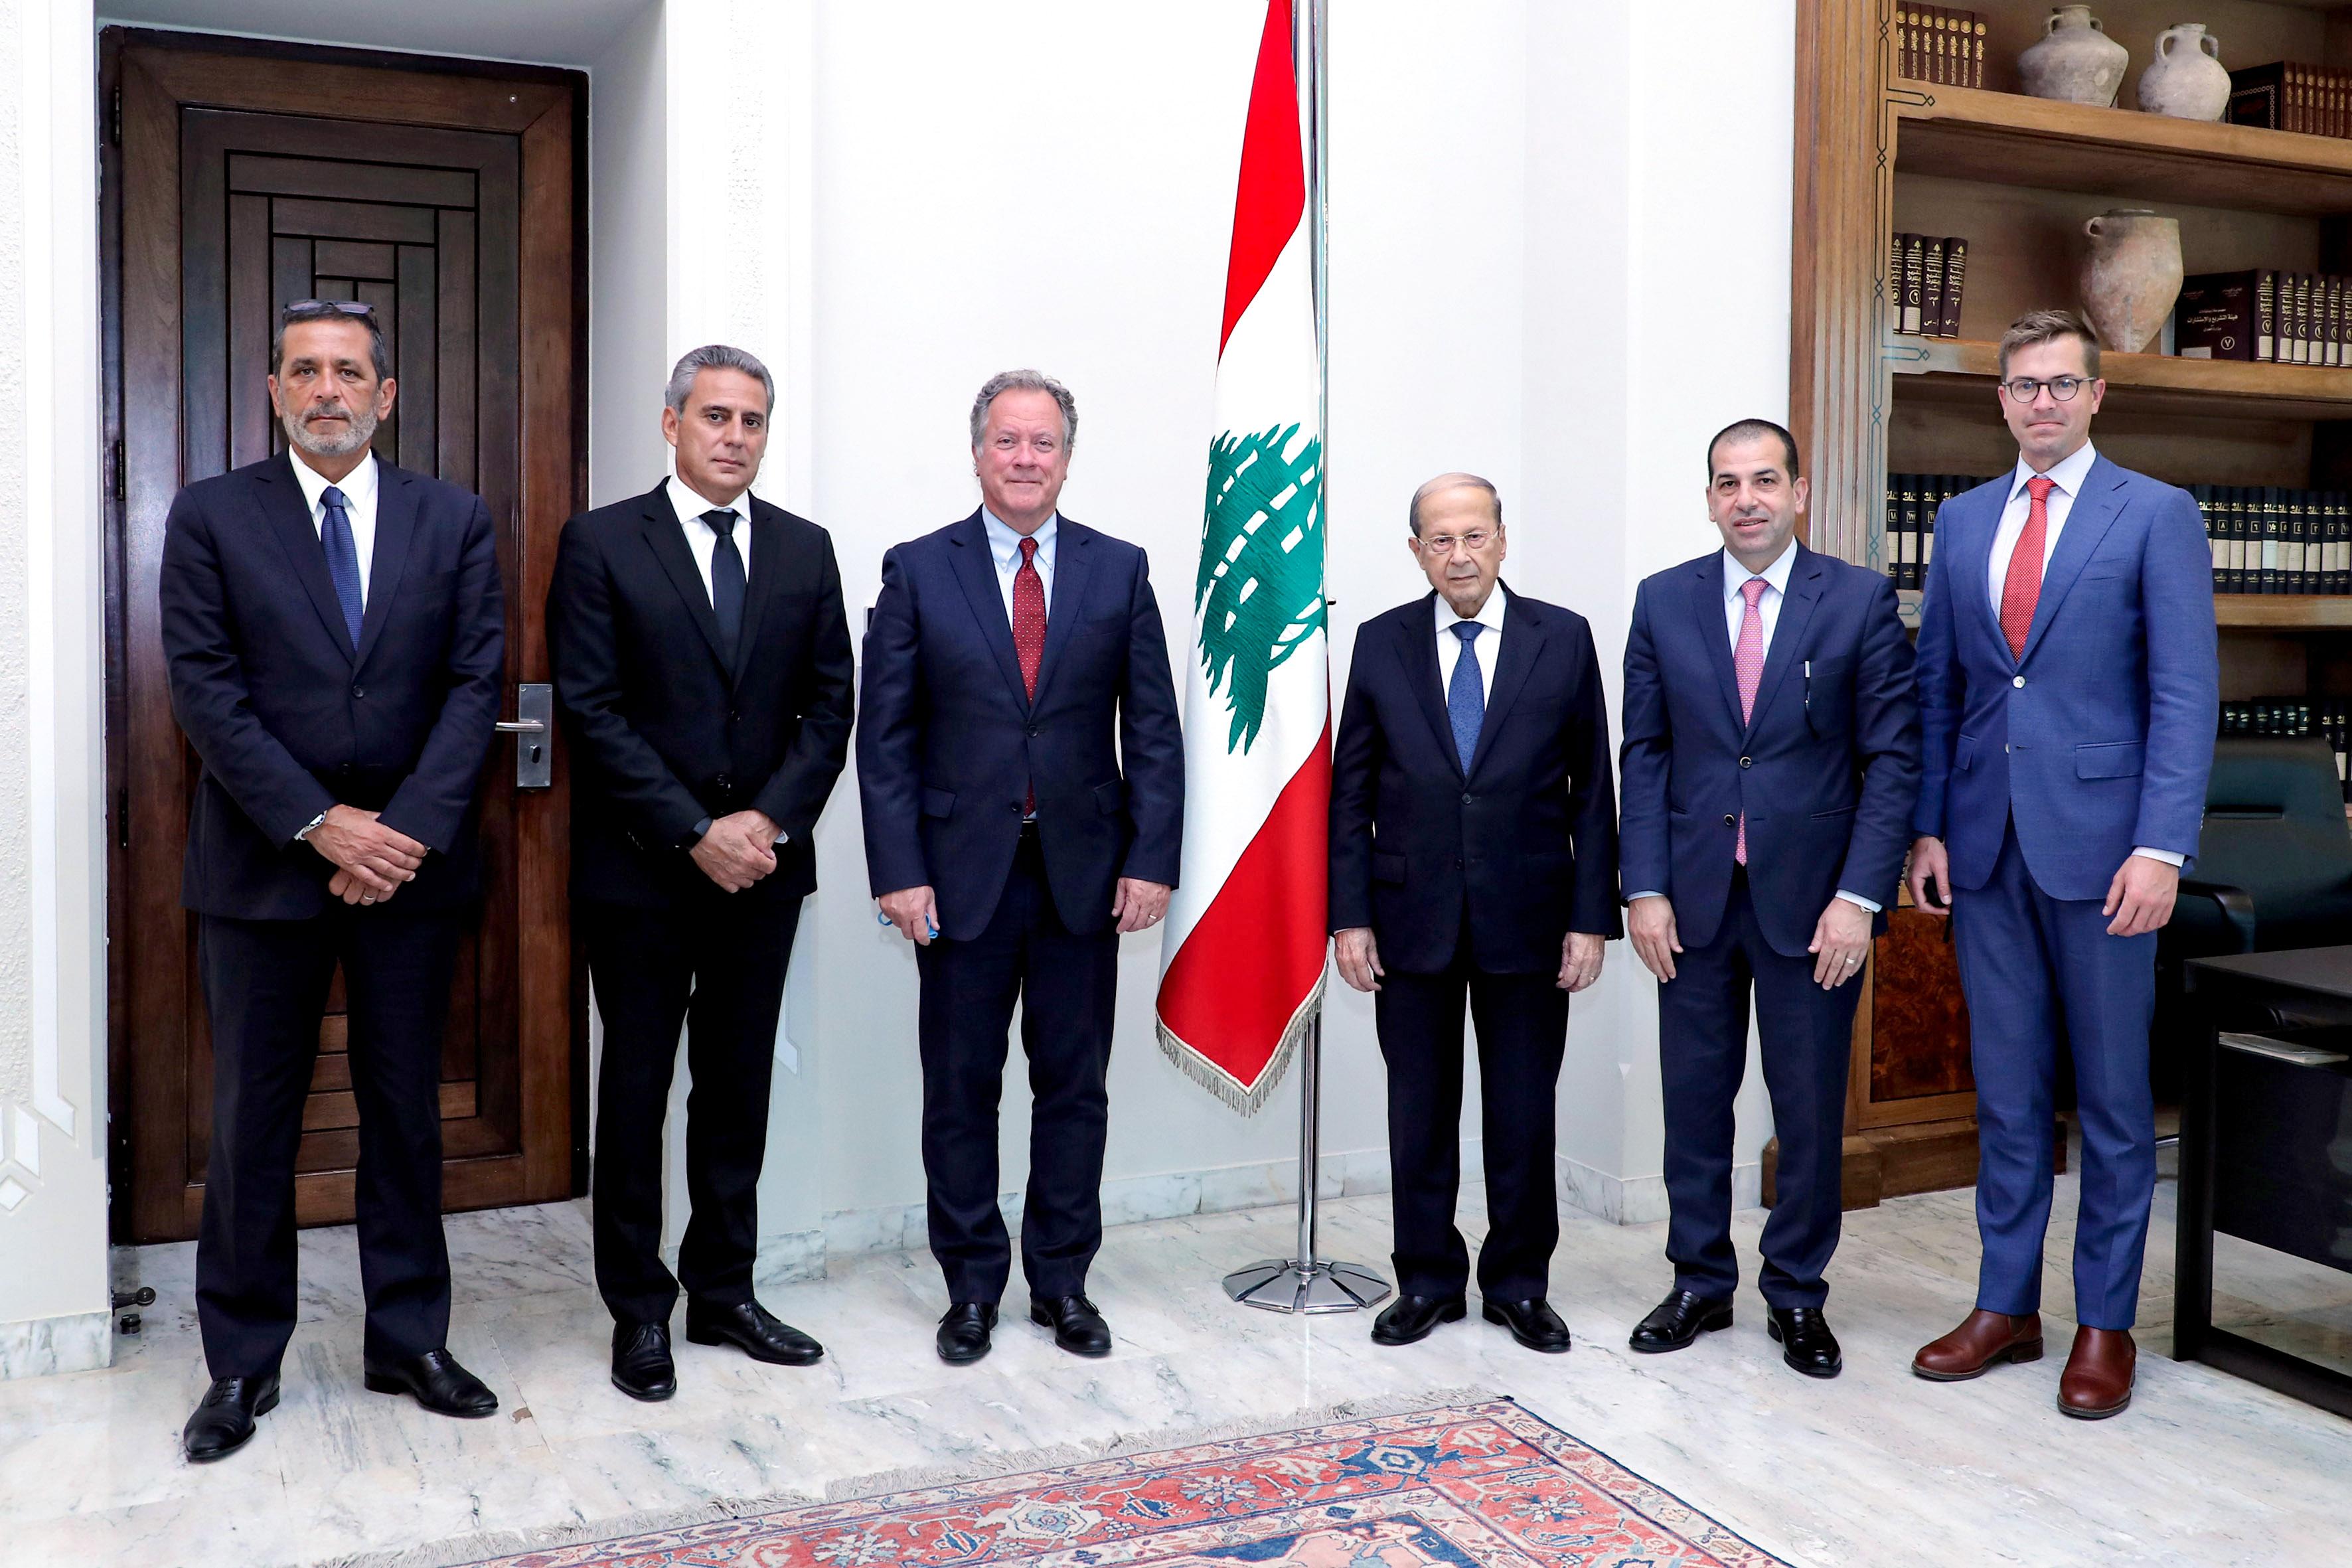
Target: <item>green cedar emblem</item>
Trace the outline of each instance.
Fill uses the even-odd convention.
[[[1194,605],[1200,624],[1201,655],[1211,693],[1223,687],[1231,721],[1227,751],[1247,752],[1263,725],[1270,675],[1325,624],[1324,574],[1325,536],[1320,501],[1320,439],[1299,439],[1300,425],[1292,425],[1253,434],[1224,433],[1213,440]]]

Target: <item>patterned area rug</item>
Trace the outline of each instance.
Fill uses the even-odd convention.
[[[490,1568],[960,1568],[974,1564],[1022,1564],[1037,1568],[1224,1568],[1236,1563],[1329,1568],[1788,1568],[1785,1563],[1564,1432],[1505,1400],[1325,1425],[970,1482],[775,1511],[479,1561]]]

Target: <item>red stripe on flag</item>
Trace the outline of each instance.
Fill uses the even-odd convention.
[[[1266,279],[1304,214],[1306,189],[1293,51],[1293,11],[1290,0],[1268,0],[1266,21],[1256,60],[1240,167],[1220,353],[1242,315]]]
[[[1290,1023],[1322,975],[1328,942],[1328,844],[1330,773],[1328,722],[1307,760],[1285,787],[1257,833],[1167,968],[1158,997],[1159,1018],[1171,1033],[1247,1088],[1255,1086],[1275,1056]]]

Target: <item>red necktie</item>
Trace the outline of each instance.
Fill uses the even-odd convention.
[[[1018,543],[1022,560],[1013,581],[1012,623],[1017,658],[1027,698],[1034,702],[1047,626],[1047,613],[1041,576],[1034,564],[1038,544],[1033,537],[1023,537]],[[1036,805],[1033,784],[1027,795],[1024,814],[1034,815]]]
[[[1736,671],[1744,723],[1751,721],[1765,659],[1759,602],[1769,583],[1761,576],[1753,576],[1740,586],[1746,602],[1735,654]],[[1748,862],[1744,811],[1739,815],[1735,849],[1735,863],[1744,866]]]
[[[2030,501],[2027,522],[2017,542],[2004,579],[1999,621],[2014,659],[2021,658],[2035,612],[2042,579],[2048,518],[2046,500],[2055,483],[2047,477],[2036,476],[2027,480]]]

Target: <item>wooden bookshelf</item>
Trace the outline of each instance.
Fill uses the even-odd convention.
[[[2313,629],[2352,629],[2352,595],[2263,595],[2223,594],[2215,595],[2217,623],[2223,628]]]
[[[2100,371],[2108,386],[2105,412],[2125,410],[2196,417],[2331,420],[2352,418],[2352,369],[2234,361],[2187,359],[2162,353],[2104,353]],[[1957,390],[1990,409],[1999,372],[1998,342],[1896,335],[1886,347],[1889,363],[1895,375],[1921,378],[1916,391]]]

